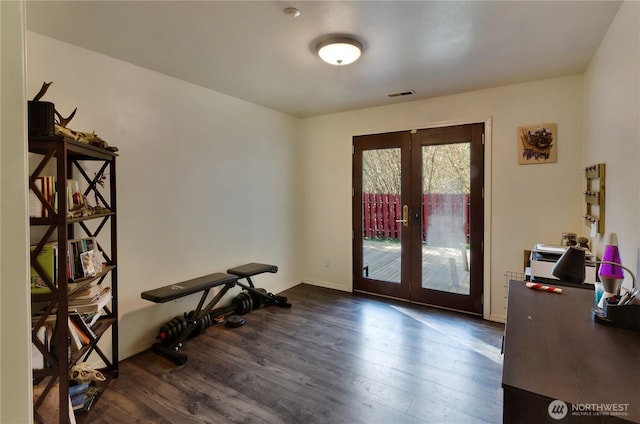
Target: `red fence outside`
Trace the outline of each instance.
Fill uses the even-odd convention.
[[[395,222],[402,220],[402,207],[399,194],[363,193],[363,234],[365,238],[399,239],[401,234],[402,222]],[[424,194],[422,204],[422,240],[427,241],[429,236],[428,232],[430,220],[433,216],[440,216],[447,217],[450,224],[463,225],[467,244],[469,240],[469,222],[470,198],[468,194]]]

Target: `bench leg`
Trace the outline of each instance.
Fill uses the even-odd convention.
[[[271,293],[264,293],[260,291],[249,285],[237,281],[236,284],[245,290],[262,298],[268,303],[278,306],[289,308],[292,306],[288,301],[286,297],[282,296],[278,296]],[[249,279],[248,277],[245,278]]]
[[[178,365],[182,365],[186,363],[188,358],[187,355],[178,352],[176,347],[167,346],[160,343],[154,343],[152,347],[152,351],[163,356],[172,361]]]
[[[215,305],[219,302],[229,289],[235,285],[235,282],[225,284],[222,288],[207,305],[203,308],[204,303],[209,293],[209,289],[206,289],[203,293],[197,307],[193,312],[186,327],[175,340],[171,345],[167,345],[160,343],[155,343],[152,347],[153,351],[171,360],[179,365],[186,363],[188,357],[178,351],[183,347],[184,343],[189,337],[198,327],[201,320],[212,311]]]

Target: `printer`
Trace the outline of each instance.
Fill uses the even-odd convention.
[[[557,277],[552,274],[553,266],[568,247],[566,246],[558,246],[542,244],[535,244],[530,255],[530,272],[532,281],[548,284],[562,284],[574,286],[576,285],[560,281]],[[595,264],[588,262],[596,260],[594,256],[591,252],[587,251],[586,254],[587,264],[585,268],[585,283],[589,288],[593,288],[593,284],[597,281],[597,272]]]

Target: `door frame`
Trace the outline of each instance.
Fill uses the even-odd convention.
[[[425,129],[470,124],[484,122],[484,224],[483,247],[483,311],[482,315],[484,319],[500,322],[504,322],[504,311],[492,311],[492,295],[493,291],[492,272],[492,259],[491,232],[492,216],[491,212],[492,198],[492,140],[493,128],[492,123],[493,117],[484,115],[484,117],[477,119],[442,121],[425,124],[415,125],[407,125],[405,129],[399,130],[396,128],[386,131],[383,129],[372,130],[378,133],[385,133],[406,131],[406,128],[411,128],[414,132],[416,128]],[[354,279],[353,270],[353,263],[351,263],[349,269],[351,276],[351,291],[354,291],[353,284]],[[353,262],[353,241],[350,244],[351,249],[350,262]],[[495,284],[502,284],[503,279],[499,279]],[[500,293],[500,290],[496,290],[495,293]],[[502,303],[496,300],[497,305]],[[355,134],[358,135],[367,135],[365,134]],[[350,215],[353,216],[353,210]],[[350,200],[350,204],[354,203]],[[352,180],[352,187],[354,183]]]

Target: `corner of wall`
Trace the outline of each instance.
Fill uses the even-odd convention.
[[[28,249],[26,139],[25,66],[25,1],[0,2],[0,54],[1,58],[0,85],[2,92],[0,107],[0,208],[0,284],[3,288],[0,304],[0,422],[5,423],[33,422],[31,377],[30,295],[28,285],[22,282],[29,280]]]
[[[640,212],[640,172],[637,167],[640,159],[640,83],[638,76],[640,72],[640,2],[624,0],[584,74],[583,93],[583,154],[582,161],[584,166],[599,163],[606,163],[606,206],[605,233],[593,238],[591,247],[595,254],[601,254],[606,233],[614,232],[619,235],[620,249],[624,263],[631,266],[640,261],[640,223],[638,219]],[[627,277],[624,285],[631,285]]]

